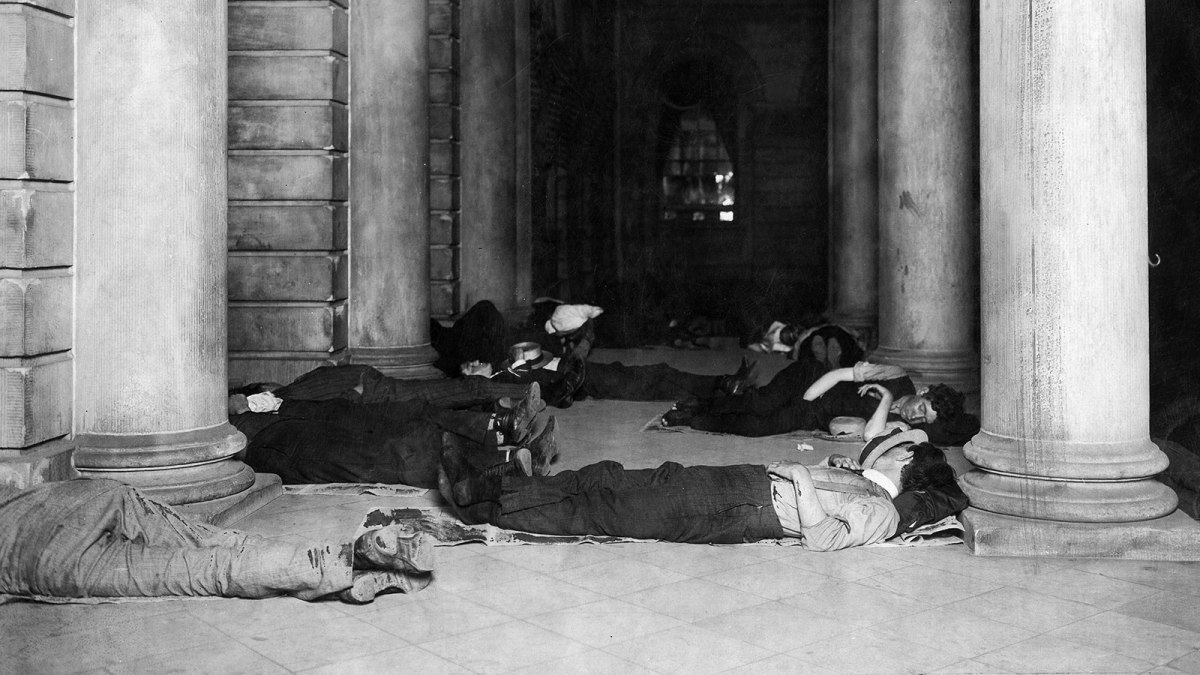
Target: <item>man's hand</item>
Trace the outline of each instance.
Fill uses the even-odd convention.
[[[784,461],[782,462],[773,462],[767,466],[768,473],[775,476],[795,482],[798,475],[811,478],[808,467],[797,462]]]
[[[886,397],[890,400],[894,395],[885,387],[876,383],[862,385],[858,390],[859,396],[869,396],[881,400]]]
[[[861,465],[857,460],[840,454],[833,454],[828,457],[828,464],[832,467],[850,470],[861,470]]]

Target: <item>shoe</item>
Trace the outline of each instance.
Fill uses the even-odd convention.
[[[684,426],[689,426],[694,414],[691,410],[684,410],[672,409],[663,415],[660,424],[665,427]]]
[[[530,385],[528,392],[525,397],[510,409],[496,413],[500,428],[513,445],[522,445],[531,437],[532,426],[539,412],[545,409],[546,403],[541,397],[540,385],[535,382]]]
[[[355,542],[355,569],[366,569],[414,572],[428,572],[434,569],[435,558],[434,549],[438,540],[429,534],[415,531],[409,526],[401,524],[395,524],[365,532]]]
[[[758,362],[750,362],[744,356],[737,371],[730,375],[724,375],[718,378],[717,385],[718,390],[727,395],[738,395],[754,387],[756,382],[755,372]]]
[[[582,386],[586,373],[586,363],[583,358],[573,354],[569,354],[560,359],[559,370],[559,378],[553,383],[547,387],[546,399],[550,405],[560,408],[568,408],[573,403],[575,394]]]
[[[541,476],[550,475],[550,464],[558,458],[559,454],[556,438],[556,420],[555,416],[549,416],[545,429],[534,439],[530,443],[527,450],[532,454],[533,466],[533,474]]]
[[[376,596],[386,591],[395,590],[404,593],[418,592],[428,586],[432,579],[431,575],[427,574],[413,575],[403,572],[391,570],[354,571],[352,585],[339,593],[339,598],[346,602],[354,604],[366,604],[372,602]]]
[[[518,448],[511,451],[509,459],[493,466],[480,473],[480,478],[512,476],[518,475],[527,477],[533,475],[531,450],[524,448]]]

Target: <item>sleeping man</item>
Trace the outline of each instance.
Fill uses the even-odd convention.
[[[788,461],[769,465],[685,466],[669,461],[656,468],[631,470],[607,460],[550,476],[483,476],[470,467],[453,437],[446,435],[438,489],[460,520],[541,534],[600,535],[690,543],[730,544],[788,537],[799,538],[806,549],[825,551],[880,542],[966,508],[966,500],[941,449],[929,443],[923,431],[898,429],[875,437],[863,447],[858,459],[832,458],[827,466],[808,466]]]

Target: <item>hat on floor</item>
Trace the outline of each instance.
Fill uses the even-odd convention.
[[[578,329],[588,320],[596,317],[603,313],[603,309],[599,307],[585,304],[563,304],[555,308],[551,317],[544,326],[546,332],[553,335],[559,335],[572,332]]]
[[[542,349],[541,345],[535,342],[520,342],[511,346],[508,351],[509,356],[502,365],[502,369],[511,369],[515,367],[522,367],[532,369],[542,368],[555,357]]]
[[[877,435],[865,445],[860,455],[860,466],[864,469],[869,469],[877,459],[889,450],[901,445],[923,443],[929,440],[927,434],[923,431],[918,429],[906,430],[896,428],[889,433]]]
[[[845,416],[838,416],[830,420],[829,425],[829,431],[832,436],[840,436],[844,435],[861,437],[865,428],[866,421],[863,417]]]

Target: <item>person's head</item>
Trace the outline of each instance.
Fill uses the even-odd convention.
[[[915,393],[903,396],[896,400],[895,408],[900,417],[906,422],[913,425],[924,425],[939,421],[950,423],[963,413],[964,394],[944,384],[937,384]]]
[[[872,469],[886,475],[901,491],[918,490],[955,483],[955,472],[947,462],[944,451],[928,441],[927,435],[921,430],[896,430],[890,433],[878,435],[865,445],[860,458],[862,469]]]

